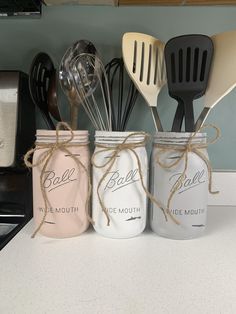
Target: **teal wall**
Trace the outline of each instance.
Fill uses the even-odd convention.
[[[44,7],[41,19],[0,19],[0,70],[18,69],[28,72],[33,56],[40,51],[44,51],[50,54],[57,66],[65,50],[75,41],[81,39],[88,39],[93,42],[106,62],[112,57],[121,55],[121,42],[122,34],[127,31],[134,31],[146,33],[165,41],[177,35],[192,33],[201,33],[209,35],[229,30],[236,29],[236,6],[220,7],[126,7],[116,8],[112,7],[80,6],[67,6]],[[222,129],[222,135],[218,143],[208,149],[214,169],[236,169],[236,91],[233,91],[218,104],[209,116],[207,122],[213,123]],[[142,129],[154,133],[154,128],[149,111],[143,100],[139,100],[129,125],[130,130]],[[176,106],[175,101],[168,97],[167,89],[164,88],[159,97],[159,111],[165,129],[169,131]],[[84,113],[80,111],[79,128],[86,128],[88,123]],[[65,118],[67,118],[67,102],[64,97],[60,97],[60,105],[64,113]],[[195,105],[199,112],[202,106],[202,101],[197,101]],[[44,127],[43,122],[38,119],[38,127]]]

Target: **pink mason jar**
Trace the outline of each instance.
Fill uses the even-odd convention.
[[[56,137],[56,131],[50,130],[37,130],[36,137],[36,147],[33,158],[33,207],[35,227],[42,234],[49,237],[58,238],[72,237],[80,234],[86,230],[89,224],[88,213],[90,186],[89,171],[90,157],[88,145],[88,131],[73,131],[73,137],[71,131],[61,129]],[[46,207],[45,204],[45,197],[46,199]]]

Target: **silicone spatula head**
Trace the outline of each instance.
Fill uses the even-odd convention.
[[[214,49],[211,38],[205,35],[197,34],[195,35],[187,35],[175,37],[168,41],[165,47],[165,56],[167,76],[169,95],[177,100],[182,102],[184,106],[185,124],[186,131],[194,131],[194,125],[193,100],[202,96],[206,91],[210,68]]]
[[[140,33],[124,33],[122,41],[122,50],[124,62],[126,68],[128,73],[139,91],[142,95],[150,107],[157,107],[157,98],[159,93],[161,89],[166,83],[166,75],[164,59],[164,44],[159,40],[149,35],[144,34]],[[157,125],[158,130],[163,127]],[[157,124],[161,123],[159,120]]]

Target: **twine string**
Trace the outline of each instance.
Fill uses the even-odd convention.
[[[36,142],[34,147],[27,152],[24,157],[24,161],[25,165],[29,168],[33,168],[42,165],[42,169],[40,175],[40,187],[44,202],[44,212],[41,221],[33,233],[31,237],[34,238],[41,228],[45,221],[47,216],[48,208],[52,207],[47,195],[43,180],[48,165],[54,154],[59,150],[65,153],[74,160],[77,165],[78,169],[82,168],[85,172],[88,180],[87,191],[87,196],[85,204],[87,218],[90,223],[94,223],[92,219],[89,214],[89,201],[92,189],[91,184],[90,176],[86,167],[79,159],[79,158],[73,155],[68,148],[81,146],[87,146],[89,143],[75,143],[71,144],[71,142],[74,138],[74,132],[66,122],[58,122],[56,129],[56,141],[53,143],[40,143]],[[70,131],[70,135],[69,139],[61,141],[59,137],[59,132],[61,128],[66,129]],[[30,160],[32,156],[35,152],[41,150],[43,151],[37,161],[31,162]]]
[[[162,203],[151,195],[145,185],[143,176],[142,171],[142,167],[139,156],[136,151],[136,148],[145,147],[146,144],[150,136],[144,132],[134,132],[126,136],[122,143],[118,144],[118,145],[96,144],[97,148],[101,148],[99,150],[94,152],[91,160],[93,167],[101,169],[106,168],[103,174],[98,183],[96,192],[98,197],[99,203],[105,216],[107,220],[107,226],[111,225],[110,224],[110,219],[108,211],[101,196],[100,191],[101,186],[104,181],[109,173],[115,164],[116,158],[120,152],[129,150],[135,157],[137,163],[139,176],[140,176],[140,180],[142,188],[146,194],[148,198],[158,206],[162,211],[167,221],[167,217],[166,210]],[[102,155],[107,152],[111,152],[111,154],[107,160],[104,163],[98,164],[95,160],[98,155]],[[142,136],[143,138],[142,140],[135,142],[127,142],[131,137]]]

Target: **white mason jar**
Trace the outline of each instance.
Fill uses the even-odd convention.
[[[179,159],[185,149],[190,137],[193,133],[158,132],[154,137],[153,148],[151,158],[151,172],[150,189],[152,194],[164,204],[167,206],[169,199],[170,201],[169,208],[170,214],[165,218],[161,209],[152,203],[150,207],[150,222],[152,230],[161,236],[176,239],[191,239],[202,235],[206,226],[207,210],[208,188],[208,168],[205,160],[193,151],[186,152],[182,159]],[[191,139],[191,143],[204,158],[208,161],[208,155],[205,146],[207,138],[205,133],[196,133]],[[181,178],[187,162],[187,167],[184,176]],[[158,158],[161,163],[161,166],[157,161]],[[171,193],[173,194],[170,200]],[[173,165],[176,161],[176,165]]]
[[[147,183],[148,162],[147,158],[147,154],[144,141],[146,134],[138,132],[120,132],[96,131],[95,136],[95,149],[93,157],[93,179],[92,216],[94,223],[94,229],[100,234],[106,237],[115,238],[128,238],[133,237],[141,233],[144,229],[146,225],[147,197],[141,183],[142,178],[145,188]],[[118,146],[124,142],[132,149],[121,149],[116,156],[112,158],[118,147]],[[126,139],[125,138],[133,133],[135,134]],[[102,207],[100,200],[102,201],[104,208]],[[137,160],[138,156],[140,167]],[[111,166],[111,162],[115,163]],[[109,226],[108,223],[108,216],[109,218]],[[103,211],[105,208],[106,213]]]
[[[45,168],[45,162],[40,162],[55,144],[56,140],[56,131],[52,130],[37,130],[36,137],[36,148],[33,157],[33,209],[35,228],[39,228],[38,232],[48,237],[59,238],[72,237],[80,234],[86,230],[89,224],[88,217],[89,179],[89,173],[90,157],[88,145],[88,131],[73,131],[73,139],[70,140],[72,135],[71,131],[65,130],[60,130],[58,134],[58,139],[59,143],[69,141],[64,147],[58,148],[52,154]],[[45,209],[45,194],[48,201]],[[44,216],[46,210],[46,217]]]

